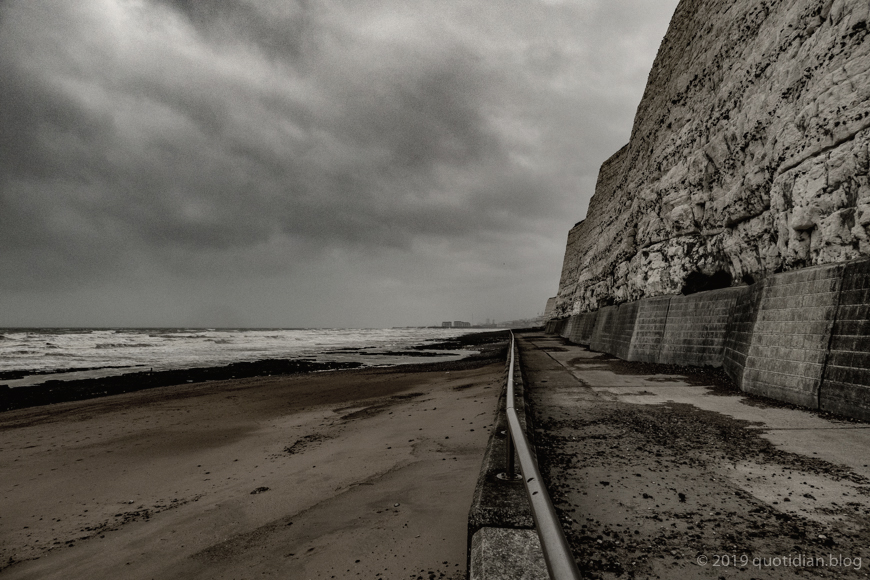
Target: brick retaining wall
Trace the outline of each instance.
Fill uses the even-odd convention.
[[[685,364],[699,366],[722,366],[726,328],[737,298],[744,289],[738,288],[727,288],[682,296],[675,296],[670,299],[666,323],[657,362],[669,364]]]
[[[638,301],[600,309],[590,341],[590,348],[597,351],[608,353],[626,360],[630,351],[639,305]]]
[[[594,326],[589,345],[590,349],[601,352],[609,352],[610,345],[609,336],[609,331],[614,325],[615,316],[617,307],[613,306],[601,308],[597,311],[598,315]]]
[[[580,344],[588,346],[590,343],[597,319],[597,311],[578,314],[572,317],[575,321],[572,331],[566,338],[571,342],[576,344]]]
[[[798,270],[766,277],[751,338],[751,344],[745,365],[741,390],[812,408],[818,408],[820,384],[832,327],[836,311],[842,273],[842,265],[830,265]]]
[[[870,420],[870,260],[865,260],[807,268],[768,276],[752,285],[698,293],[686,296],[663,296],[603,308],[549,324],[547,329],[569,340],[626,360],[676,364],[722,366],[741,390],[800,405]]]
[[[835,320],[832,330],[822,385],[820,389],[819,409],[870,420],[870,260],[845,264]]]
[[[576,317],[573,316],[566,319],[564,324],[559,334],[563,338],[568,339],[573,332],[574,327],[576,322]]]
[[[743,291],[737,296],[725,333],[725,338],[723,352],[723,368],[736,385],[742,390],[743,376],[747,358],[750,350],[752,335],[758,312],[758,308],[765,285],[763,280],[747,287],[739,289]]]
[[[658,362],[662,341],[665,331],[671,296],[640,299],[634,332],[627,361]]]

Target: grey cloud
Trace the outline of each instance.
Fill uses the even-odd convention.
[[[290,0],[277,4],[281,9],[280,15],[269,14],[252,3],[241,0],[157,0],[158,3],[171,7],[185,16],[199,30],[214,42],[235,41],[239,40],[255,44],[271,56],[291,59],[296,62],[302,58],[309,18],[309,3],[304,0]]]
[[[449,6],[379,2],[272,3],[253,0],[153,0],[138,13],[118,3],[123,18],[109,25],[91,2],[58,3],[51,22],[38,14],[39,0],[0,3],[0,267],[16,274],[0,278],[0,288],[23,290],[126,279],[136,268],[173,276],[289,275],[301,270],[317,271],[337,255],[353,254],[356,264],[372,264],[370,276],[401,277],[428,271],[448,284],[465,268],[501,275],[507,267],[494,248],[526,257],[525,243],[545,251],[557,271],[566,230],[579,218],[599,164],[627,140],[632,114],[643,87],[634,71],[638,51],[649,64],[654,54],[621,31],[625,21],[644,31],[640,18],[604,1],[589,9],[569,3],[554,9],[522,4],[505,11],[486,3],[453,0]],[[457,253],[455,269],[435,257],[441,246]],[[611,56],[597,52],[596,44],[607,45]]]
[[[0,165],[2,178],[20,177],[49,178],[60,175],[67,176],[71,173],[69,159],[51,154],[52,140],[59,136],[72,144],[97,141],[106,134],[112,122],[104,116],[87,111],[60,92],[53,90],[40,79],[24,74],[17,65],[0,60],[0,71],[3,81],[0,85]]]
[[[372,106],[353,111],[349,125],[354,131],[352,135],[361,146],[385,146],[392,152],[388,164],[414,168],[427,167],[440,161],[462,166],[479,161],[491,152],[497,151],[499,145],[488,129],[479,108],[486,97],[484,91],[475,80],[482,73],[473,67],[470,59],[460,54],[446,62],[434,63],[423,63],[424,70],[418,73],[414,70],[416,63],[403,63],[406,68],[394,72],[408,80],[396,86],[387,86],[385,92],[396,101],[373,102],[371,98],[367,99]]]
[[[459,58],[429,64],[420,70],[393,72],[404,80],[399,87],[379,80],[369,86],[359,81],[359,90],[337,112],[311,112],[307,137],[297,148],[278,152],[272,147],[246,140],[245,135],[207,133],[221,153],[231,156],[241,153],[242,165],[251,165],[240,180],[237,166],[216,169],[217,173],[186,178],[174,172],[161,176],[175,159],[192,156],[183,166],[197,166],[199,159],[173,142],[166,142],[166,157],[155,167],[148,166],[133,191],[144,192],[157,211],[149,212],[160,220],[140,220],[135,226],[146,237],[215,246],[237,242],[258,241],[275,226],[292,235],[306,235],[338,242],[406,244],[420,229],[413,224],[426,224],[430,233],[443,228],[445,236],[455,232],[455,225],[466,224],[466,231],[486,224],[468,223],[449,212],[442,217],[432,203],[414,203],[436,185],[432,172],[443,165],[456,172],[487,160],[506,164],[498,142],[477,107],[480,91],[474,87],[475,71]],[[217,222],[209,224],[191,222],[172,209],[174,202],[194,199],[210,205]],[[348,148],[346,159],[322,148],[324,138]],[[283,107],[295,124],[304,115],[295,104],[284,102]],[[184,193],[179,201],[170,191],[181,176]],[[176,108],[177,98],[163,99],[163,94],[143,93]],[[372,151],[385,153],[370,160]],[[267,218],[258,220],[265,210]]]

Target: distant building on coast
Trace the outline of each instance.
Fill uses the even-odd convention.
[[[456,328],[469,328],[472,326],[470,322],[458,321],[454,321],[453,323],[453,327]],[[446,324],[450,324],[448,323],[443,323]]]
[[[450,328],[452,327],[452,323],[449,321],[445,321],[441,323],[441,326],[444,328]]]

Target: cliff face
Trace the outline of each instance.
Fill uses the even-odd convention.
[[[554,316],[560,317],[649,296],[676,294],[711,283],[718,287],[752,282],[765,274],[870,256],[870,187],[868,181],[870,130],[870,42],[868,38],[869,1],[863,0],[681,0],[657,56],[635,119],[630,142],[603,165],[586,217],[569,234]]]

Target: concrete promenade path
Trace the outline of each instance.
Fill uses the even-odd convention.
[[[719,370],[626,362],[542,333],[519,334],[521,360],[532,416],[538,460],[584,578],[867,578],[870,568],[870,424],[814,412],[740,393]]]

